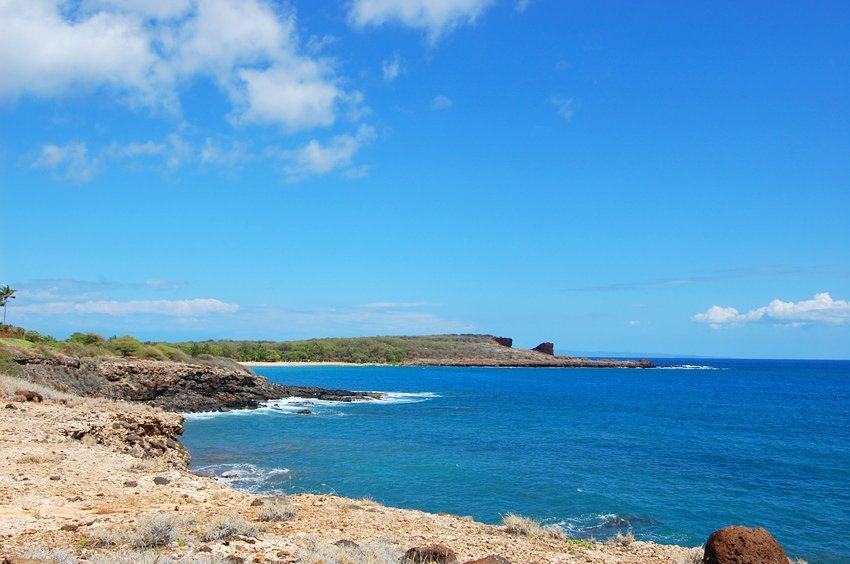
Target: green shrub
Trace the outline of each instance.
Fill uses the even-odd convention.
[[[78,343],[85,345],[102,345],[105,341],[104,337],[96,333],[91,332],[85,333],[76,332],[71,335],[67,341]]]
[[[124,357],[138,357],[142,355],[146,346],[136,339],[130,336],[121,336],[119,337],[112,337],[106,342],[106,346],[112,351]]]
[[[51,336],[44,335],[34,330],[28,330],[25,334],[24,339],[28,341],[35,344],[46,343],[55,343],[56,339]]]

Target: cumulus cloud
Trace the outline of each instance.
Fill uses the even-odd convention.
[[[15,99],[27,93],[51,98],[72,90],[108,88],[116,91],[132,105],[178,112],[180,88],[197,77],[211,78],[229,98],[234,108],[231,117],[236,123],[282,125],[287,131],[329,126],[335,122],[338,102],[344,95],[328,61],[301,50],[294,15],[261,0],[84,0],[78,4],[57,0],[1,0],[0,7],[0,98]]]
[[[392,82],[399,76],[402,71],[399,54],[395,54],[392,59],[383,61],[382,68],[383,77],[386,82]]]
[[[65,301],[41,303],[17,307],[17,312],[46,315],[89,314],[98,314],[114,316],[120,316],[132,314],[151,314],[175,317],[194,317],[217,313],[235,313],[240,307],[236,304],[229,304],[216,299],[197,298],[182,300],[133,300],[129,301],[101,300],[81,302],[73,302]]]
[[[291,150],[275,151],[288,163],[283,167],[288,181],[293,182],[299,181],[310,175],[326,174],[338,169],[350,166],[355,155],[362,146],[372,141],[376,134],[372,127],[365,125],[361,125],[355,135],[343,134],[332,137],[328,143],[324,144],[314,139],[297,149]],[[359,172],[365,172],[354,168],[355,177]]]
[[[393,23],[427,31],[432,42],[436,42],[442,35],[462,25],[474,23],[484,10],[493,4],[495,0],[354,0],[349,11],[349,22],[356,27],[377,26],[389,23]]]
[[[777,299],[773,300],[766,306],[750,310],[744,313],[733,307],[726,307],[715,305],[709,308],[704,312],[696,314],[691,318],[696,322],[708,324],[712,328],[717,329],[728,326],[735,326],[752,322],[768,322],[785,325],[798,326],[814,323],[820,323],[830,325],[843,325],[850,324],[850,302],[843,300],[834,300],[828,292],[815,294],[814,299],[795,302],[787,302]]]
[[[432,101],[431,109],[437,111],[450,108],[453,104],[452,99],[447,96],[443,95],[437,95]]]
[[[53,170],[54,178],[61,180],[69,180],[73,182],[87,182],[91,180],[98,165],[97,160],[90,156],[85,143],[71,142],[64,145],[47,144],[42,146],[40,154],[33,163],[33,168],[41,168]]]

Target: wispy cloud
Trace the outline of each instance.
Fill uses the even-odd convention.
[[[431,42],[435,44],[440,37],[462,25],[473,24],[482,13],[493,4],[494,0],[354,0],[349,11],[349,22],[356,27],[377,26],[392,23],[427,31]]]
[[[276,156],[284,161],[283,169],[288,182],[298,182],[311,175],[321,175],[350,166],[356,153],[365,145],[371,142],[375,136],[375,131],[371,126],[361,125],[355,135],[343,134],[332,137],[329,142],[325,144],[315,139],[294,150],[273,149],[268,152],[271,156]],[[349,169],[354,176],[365,174],[365,170],[361,168]]]
[[[828,292],[815,294],[814,299],[795,302],[788,302],[777,299],[771,301],[768,305],[747,311],[743,313],[733,307],[715,305],[692,317],[693,321],[706,324],[715,329],[732,326],[736,326],[756,322],[766,322],[783,325],[798,326],[814,323],[830,325],[843,325],[850,324],[850,302],[843,300],[834,300]]]
[[[573,109],[574,99],[570,98],[564,98],[560,96],[552,96],[549,101],[554,105],[558,114],[564,119],[569,120],[573,115]]]
[[[67,180],[78,183],[84,183],[90,181],[99,165],[98,160],[90,156],[86,144],[79,142],[71,142],[64,145],[47,144],[42,146],[40,154],[33,163],[32,167],[52,170],[55,180]]]
[[[403,69],[402,68],[399,55],[396,53],[391,59],[383,61],[382,66],[382,71],[383,77],[386,82],[392,82],[400,75]]]
[[[431,106],[433,111],[437,111],[447,109],[452,107],[453,103],[452,99],[447,96],[443,95],[438,95],[433,98]]]
[[[62,301],[42,303],[27,305],[16,308],[17,313],[47,315],[90,314],[99,314],[113,316],[121,316],[135,314],[151,314],[175,317],[196,317],[216,313],[234,313],[239,309],[239,305],[226,303],[216,299],[197,298],[184,300],[132,300],[128,301],[106,300],[79,302]]]

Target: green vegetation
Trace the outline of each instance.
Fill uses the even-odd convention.
[[[331,338],[296,341],[236,341],[226,340],[177,343],[173,345],[192,357],[204,354],[229,358],[239,361],[258,362],[293,361],[398,364],[418,358],[460,359],[480,356],[482,343],[492,343],[492,337],[485,335],[435,335],[431,336],[393,336],[350,338]]]
[[[56,351],[82,358],[113,356],[181,362],[193,362],[212,365],[233,367],[232,361],[247,362],[331,362],[393,364],[401,364],[422,359],[442,359],[448,361],[491,357],[494,346],[499,349],[490,335],[385,336],[353,338],[332,338],[291,341],[243,341],[225,340],[169,343],[155,342],[143,342],[131,336],[114,336],[107,338],[92,332],[76,332],[64,341],[32,330],[16,329],[15,338],[0,338],[0,345],[7,344],[36,350],[47,355]]]

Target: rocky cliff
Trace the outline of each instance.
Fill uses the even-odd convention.
[[[23,370],[24,377],[29,381],[62,391],[82,396],[141,402],[170,411],[188,412],[257,407],[260,401],[294,396],[334,401],[353,401],[374,398],[374,394],[317,388],[274,384],[235,363],[220,366],[110,357],[87,358],[83,359],[58,353],[46,354],[28,349],[14,349],[12,358]]]

